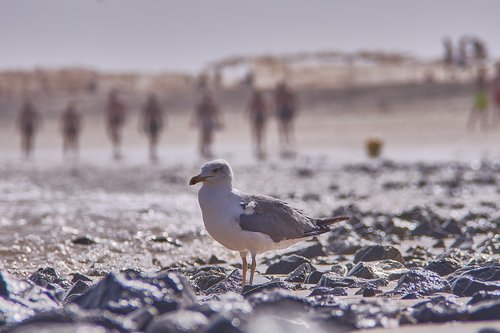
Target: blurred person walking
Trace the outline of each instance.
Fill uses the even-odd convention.
[[[77,110],[76,106],[74,102],[69,102],[66,108],[63,112],[61,116],[61,129],[63,137],[63,154],[64,158],[68,158],[71,151],[74,158],[78,158],[79,144],[79,139],[81,131],[81,116]]]
[[[474,130],[478,122],[482,131],[486,130],[488,126],[488,92],[488,84],[486,76],[486,69],[481,67],[478,71],[477,76],[475,87],[475,91],[472,110],[471,110],[467,124],[467,128],[470,130]]]
[[[117,90],[112,90],[109,95],[107,107],[107,131],[112,143],[113,147],[113,157],[117,160],[122,158],[121,149],[122,134],[122,130],[126,120],[126,107],[119,97]]]
[[[493,109],[494,107],[494,117],[493,122],[496,128],[500,125],[500,61],[497,65],[496,72],[496,76],[492,82],[492,92],[494,104]]]
[[[254,89],[250,100],[247,106],[247,113],[250,119],[253,143],[254,143],[256,156],[260,159],[264,159],[266,156],[266,152],[263,146],[263,143],[265,135],[265,131],[269,114],[268,107],[263,94],[259,89]]]
[[[153,92],[148,97],[141,114],[140,123],[140,127],[148,137],[149,141],[149,154],[151,162],[155,162],[158,160],[157,149],[158,142],[161,132],[163,128],[164,124],[163,112],[159,103],[157,97]]]
[[[281,154],[286,157],[286,156],[293,155],[295,146],[294,121],[296,116],[297,100],[295,93],[287,86],[284,81],[277,86],[275,93],[276,113],[278,120],[278,126],[281,148]]]
[[[31,101],[29,99],[25,101],[18,119],[18,126],[21,133],[21,150],[27,160],[32,156],[34,148],[34,138],[40,124],[40,118],[39,114],[34,107]]]
[[[213,135],[215,130],[221,129],[223,125],[219,108],[215,103],[211,94],[207,91],[205,91],[200,101],[196,107],[194,115],[191,121],[191,126],[196,126],[200,129],[199,146],[199,151],[201,156],[205,158],[212,158],[213,154],[212,151]]]

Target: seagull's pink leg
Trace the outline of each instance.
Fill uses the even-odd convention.
[[[252,262],[250,268],[251,270],[250,275],[250,279],[249,284],[252,285],[253,285],[253,280],[254,274],[256,267],[256,254],[252,253],[251,255],[252,259]]]
[[[241,283],[243,288],[246,284],[246,277],[247,273],[248,265],[246,257],[246,253],[244,254],[242,254],[240,253],[242,261],[242,281]]]

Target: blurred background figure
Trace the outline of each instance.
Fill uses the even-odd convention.
[[[75,102],[69,102],[66,108],[63,112],[61,116],[61,127],[63,138],[63,154],[64,158],[68,158],[72,151],[74,159],[78,157],[79,145],[79,140],[81,129],[81,116],[77,110]]]
[[[125,104],[121,100],[117,90],[112,90],[109,95],[107,107],[107,128],[108,134],[112,142],[113,148],[113,157],[118,160],[122,158],[121,148],[122,134],[122,130],[126,120],[126,108]]]
[[[32,156],[34,147],[34,138],[37,130],[38,130],[40,122],[40,118],[39,114],[34,107],[31,101],[29,99],[25,101],[18,119],[18,126],[21,133],[21,147],[22,153],[27,160]]]
[[[159,103],[157,97],[154,93],[150,93],[148,98],[143,108],[140,120],[140,125],[145,134],[148,136],[149,142],[149,154],[151,162],[156,162],[158,159],[157,150],[157,146],[160,134],[162,130],[164,125],[164,121],[163,112]]]
[[[479,123],[481,131],[486,131],[488,124],[488,84],[486,76],[486,72],[485,68],[479,68],[475,85],[475,92],[473,102],[473,106],[468,119],[467,128],[470,130],[474,130],[476,126],[476,123]]]
[[[282,156],[289,156],[294,154],[295,146],[294,121],[296,116],[297,99],[294,90],[293,92],[284,81],[277,86],[275,93],[276,113],[278,121],[278,126]]]
[[[493,81],[492,82],[492,98],[494,102],[493,105],[493,112],[494,116],[493,122],[495,127],[498,127],[500,124],[500,63],[499,61],[496,65],[496,75]]]
[[[213,137],[214,131],[222,128],[223,124],[221,118],[220,111],[217,105],[216,105],[209,91],[203,93],[201,100],[196,107],[194,115],[191,121],[191,126],[196,126],[200,129],[199,144],[199,151],[201,156],[205,158],[210,158],[213,156],[212,149]]]
[[[269,110],[263,94],[259,89],[254,89],[251,98],[247,107],[247,112],[250,119],[250,123],[253,141],[255,149],[256,156],[260,159],[265,159],[266,155],[266,152],[263,146],[263,142],[265,137],[265,133],[268,117]]]
[[[454,80],[455,78],[454,68],[455,62],[453,46],[452,40],[448,37],[444,37],[443,40],[444,51],[443,58],[443,63],[448,74],[450,79]]]

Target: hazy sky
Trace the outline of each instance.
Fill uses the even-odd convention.
[[[486,0],[348,0],[344,1],[326,0],[180,0],[0,0],[0,68],[72,65],[83,65],[115,70],[131,69],[195,71],[210,61],[227,55],[240,54],[278,53],[292,51],[335,49],[344,50],[373,49],[401,50],[424,56],[438,56],[442,53],[441,38],[446,34],[455,39],[462,34],[475,34],[486,40],[491,54],[500,57],[500,0]]]

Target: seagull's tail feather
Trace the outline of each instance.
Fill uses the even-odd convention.
[[[325,219],[320,219],[316,221],[317,225],[322,226],[326,226],[344,221],[345,221],[349,219],[349,217],[345,216],[338,216],[334,217]]]

